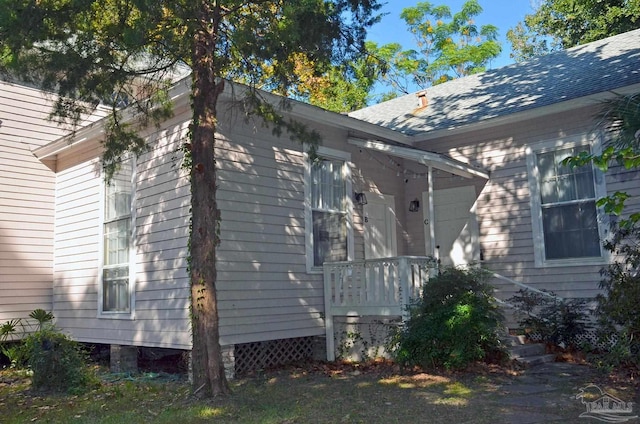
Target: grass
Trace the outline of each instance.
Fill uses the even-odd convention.
[[[79,395],[38,394],[31,391],[29,377],[24,371],[6,370],[0,372],[0,423],[130,423],[145,422],[173,424],[180,423],[397,423],[418,422],[441,423],[501,423],[501,417],[511,413],[521,414],[546,412],[539,407],[505,406],[505,390],[518,379],[518,373],[503,369],[482,368],[472,372],[453,374],[434,374],[419,372],[401,374],[389,366],[370,366],[313,364],[302,367],[291,367],[232,382],[233,393],[228,397],[210,400],[197,400],[191,396],[188,382],[167,374],[144,374],[134,377],[101,373],[101,384]],[[559,381],[558,390],[540,396],[548,396],[550,413],[558,414],[574,423],[584,408],[578,401],[569,399],[578,390],[572,383]],[[631,401],[632,394],[618,388],[618,395]]]

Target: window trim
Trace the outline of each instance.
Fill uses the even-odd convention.
[[[105,264],[104,257],[105,253],[104,230],[105,225],[106,203],[106,184],[103,170],[100,174],[100,203],[99,201],[100,214],[98,236],[99,243],[98,250],[99,259],[98,263],[97,306],[97,318],[110,319],[131,320],[135,320],[135,274],[136,276],[134,241],[136,238],[136,203],[137,189],[136,185],[137,165],[136,157],[128,159],[132,161],[131,192],[130,229],[129,252],[129,311],[105,311],[103,301],[104,280],[103,280]]]
[[[351,169],[353,166],[350,153],[321,146],[317,147],[317,155],[323,158],[343,161],[343,171],[345,179],[346,212],[347,238],[347,260],[351,261],[354,257],[353,207],[353,203],[350,194],[352,191],[352,176]],[[304,162],[305,160],[304,173],[304,208],[306,265],[307,273],[314,274],[322,274],[323,268],[314,265],[314,254],[313,225],[311,201],[311,164],[307,152],[309,147],[305,145]]]
[[[564,137],[559,139],[543,141],[526,147],[526,158],[530,196],[530,204],[535,268],[571,266],[602,265],[608,261],[608,253],[602,244],[608,235],[608,228],[609,218],[602,208],[596,207],[599,237],[601,242],[600,249],[600,256],[580,258],[546,259],[542,213],[542,206],[540,196],[540,177],[537,165],[537,154],[588,145],[593,155],[601,154],[601,137],[595,134],[584,134],[578,136]],[[595,201],[606,196],[605,174],[593,166],[594,186]]]

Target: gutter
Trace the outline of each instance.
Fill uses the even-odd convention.
[[[495,117],[484,120],[473,121],[459,126],[452,126],[444,128],[428,130],[422,133],[415,134],[411,137],[412,141],[417,143],[436,139],[447,136],[457,135],[494,127],[506,124],[519,122],[534,118],[542,117],[566,111],[574,108],[591,106],[619,95],[628,95],[640,92],[640,83],[631,85],[612,90],[601,92],[548,105],[529,109],[505,115]]]
[[[411,145],[412,141],[410,137],[396,131],[341,114],[327,111],[319,107],[300,102],[296,100],[288,99],[266,91],[258,90],[263,100],[277,107],[284,100],[291,102],[291,110],[282,110],[283,114],[296,118],[343,129],[357,133],[362,133],[406,145]],[[75,145],[97,139],[104,135],[104,123],[105,117],[70,134],[37,149],[33,153],[40,161],[54,160],[56,156]],[[170,96],[174,110],[185,107],[189,104],[191,92],[191,76],[189,75],[176,83],[170,90]],[[241,98],[249,88],[242,84],[227,81],[222,95],[224,99],[232,100]],[[137,116],[135,112],[124,109],[122,122],[131,123]]]

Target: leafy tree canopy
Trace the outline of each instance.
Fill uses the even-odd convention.
[[[322,75],[330,65],[356,59],[363,46],[365,28],[378,20],[371,12],[379,8],[375,0],[307,0],[295,2],[279,1],[181,1],[101,0],[95,1],[73,0],[1,0],[0,29],[0,69],[61,95],[54,113],[75,124],[98,103],[107,104],[116,108],[124,103],[136,109],[144,124],[164,119],[171,107],[162,95],[179,64],[194,65],[194,43],[200,33],[210,34],[215,30],[215,41],[205,49],[215,58],[214,75],[268,90],[285,93],[304,83],[305,75],[298,72],[301,59],[312,76]],[[120,113],[114,113],[107,140],[114,156],[105,155],[105,164],[118,160],[120,151],[141,152],[144,143],[136,137],[135,129],[123,124]],[[206,8],[214,21],[205,26],[201,16]]]
[[[192,122],[188,141],[184,146],[190,169],[191,191],[191,231],[189,243],[189,270],[191,289],[193,388],[201,395],[216,395],[228,392],[219,342],[216,288],[216,250],[219,243],[220,212],[216,201],[216,132],[218,99],[229,79],[249,85],[243,103],[247,113],[257,114],[272,125],[276,131],[286,130],[298,140],[317,142],[319,136],[299,123],[284,119],[277,107],[261,99],[258,87],[282,93],[295,91],[305,78],[321,75],[333,66],[357,62],[363,47],[367,28],[378,20],[376,13],[380,6],[376,0],[171,0],[0,0],[0,70],[60,95],[53,113],[75,126],[100,103],[112,106],[104,144],[103,162],[107,176],[112,175],[122,157],[129,152],[142,153],[146,142],[137,133],[141,126],[160,123],[172,112],[166,89],[186,64],[191,70]],[[303,63],[306,73],[297,72]]]
[[[470,0],[464,3],[460,11],[452,14],[451,9],[445,5],[434,5],[428,2],[420,2],[414,7],[405,8],[401,14],[416,42],[417,49],[404,50],[400,44],[392,43],[381,46],[369,45],[371,52],[389,65],[383,75],[382,81],[391,91],[383,96],[386,99],[411,92],[415,86],[422,88],[442,83],[455,78],[485,71],[491,60],[497,57],[501,51],[501,44],[497,41],[498,29],[493,25],[478,26],[475,19],[483,10],[477,0]]]
[[[640,0],[541,0],[534,13],[525,16],[524,22],[520,22],[516,27],[508,30],[507,37],[512,46],[512,57],[517,61],[522,61],[537,55],[560,49],[566,49],[581,44],[587,43],[632,30],[640,27]]]

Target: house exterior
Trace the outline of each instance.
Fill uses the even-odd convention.
[[[595,199],[619,189],[640,195],[637,173],[614,169],[604,176],[591,169],[567,170],[557,166],[562,157],[587,149],[596,153],[605,140],[594,129],[594,114],[605,97],[640,91],[640,30],[455,81],[370,107],[345,116],[294,101],[287,115],[321,133],[320,161],[309,162],[305,147],[277,135],[235,107],[244,87],[228,84],[221,103],[217,138],[221,245],[217,256],[220,341],[237,371],[265,365],[263,357],[295,357],[312,354],[330,323],[329,359],[335,353],[329,296],[341,297],[340,314],[356,319],[363,314],[344,299],[372,297],[362,294],[370,282],[413,281],[432,255],[445,264],[462,265],[477,262],[495,273],[498,297],[508,298],[521,284],[554,291],[562,297],[593,297],[598,291],[599,269],[610,260],[599,244],[607,235],[608,217],[595,207]],[[7,112],[24,109],[24,114],[34,116],[26,102],[11,104],[2,96],[2,148],[0,232],[0,306],[9,308],[0,318],[23,314],[34,306],[52,310],[59,326],[79,341],[102,344],[189,350],[191,346],[187,268],[190,190],[180,145],[187,139],[190,116],[188,78],[177,83],[172,90],[175,115],[160,127],[140,130],[150,146],[146,153],[126,161],[111,185],[104,182],[99,162],[103,132],[100,120],[69,135],[49,130],[41,115],[27,124],[10,126]],[[378,306],[367,310],[376,315],[393,315],[395,310]],[[18,133],[26,127],[30,149]],[[5,167],[5,150],[16,157]],[[11,85],[12,90],[38,94],[29,89]],[[20,273],[20,269],[41,269],[40,273]],[[264,93],[275,104],[279,97]]]
[[[489,180],[475,179],[472,184],[475,191],[474,208],[479,237],[477,258],[483,266],[501,275],[539,289],[552,290],[563,298],[589,298],[598,293],[599,269],[610,260],[600,244],[608,235],[609,218],[595,206],[594,200],[617,191],[625,191],[635,197],[628,210],[638,211],[640,188],[637,172],[613,168],[605,175],[587,168],[571,171],[558,165],[564,157],[586,149],[597,154],[606,140],[595,127],[602,100],[617,94],[631,94],[640,91],[640,31],[636,30],[599,41],[432,87],[426,90],[426,107],[412,111],[416,96],[406,96],[352,113],[351,116],[401,132],[411,137],[414,147],[437,152],[465,161],[490,173]],[[437,190],[470,185],[450,176],[437,173],[433,181]],[[436,246],[442,243],[438,236],[439,220],[457,208],[448,208],[435,195]],[[497,279],[496,284],[506,297],[518,286]],[[424,242],[418,230],[414,244],[421,246]],[[438,214],[438,208],[445,208],[444,213]],[[449,255],[450,250],[440,254]]]
[[[0,322],[18,318],[26,319],[31,311],[38,308],[52,311],[53,303],[52,285],[54,253],[55,174],[32,154],[35,150],[63,136],[70,130],[48,119],[54,100],[53,96],[36,89],[0,80]],[[93,120],[101,117],[101,112],[97,110]]]

